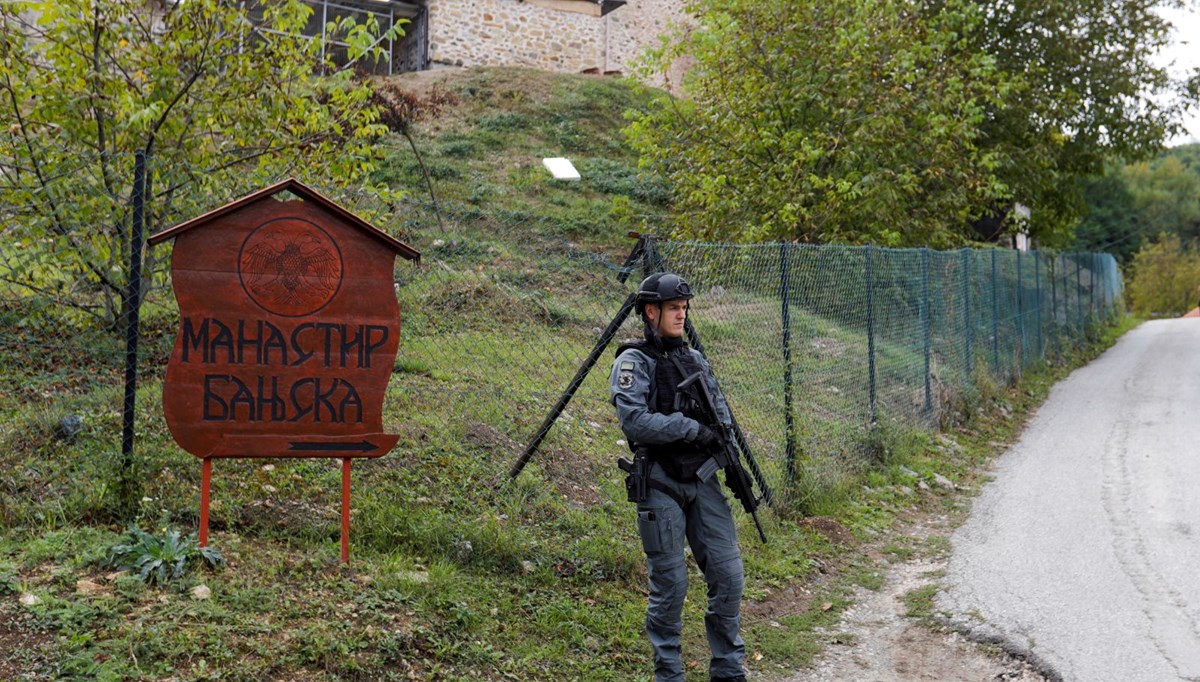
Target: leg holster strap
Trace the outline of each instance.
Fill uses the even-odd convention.
[[[646,487],[659,491],[665,494],[677,503],[682,508],[686,508],[686,502],[682,496],[675,490],[659,481],[652,479],[646,480]]]

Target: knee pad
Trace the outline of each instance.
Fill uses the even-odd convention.
[[[744,589],[744,575],[741,557],[737,557],[712,566],[706,578],[708,585],[709,609],[713,613],[731,617],[737,615]]]
[[[669,621],[678,619],[681,615],[684,602],[687,592],[687,582],[688,574],[686,564],[681,561],[675,561],[662,565],[650,565],[649,600],[650,611],[656,618]]]

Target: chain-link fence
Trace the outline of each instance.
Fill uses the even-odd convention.
[[[1115,260],[1107,254],[1057,254],[993,249],[949,251],[785,244],[728,245],[643,238],[618,247],[583,247],[559,237],[535,214],[489,212],[478,206],[443,206],[447,233],[418,210],[384,228],[423,251],[422,264],[397,263],[396,286],[402,313],[402,340],[385,406],[386,427],[402,436],[397,452],[452,440],[489,448],[505,468],[519,460],[558,462],[583,449],[613,459],[621,453],[620,433],[608,399],[608,372],[618,340],[641,336],[641,323],[625,304],[645,273],[667,268],[687,278],[695,291],[692,340],[710,357],[743,433],[778,498],[801,495],[879,455],[880,432],[890,428],[935,427],[965,408],[987,383],[1011,382],[1029,365],[1074,346],[1120,309],[1122,282]],[[33,288],[20,272],[8,271],[0,288],[0,392],[14,400],[6,411],[39,409],[51,418],[82,409],[98,413],[120,412],[126,368],[126,328],[100,325]],[[144,425],[161,419],[157,395],[179,315],[161,277],[151,277],[140,325],[140,379],[137,421]],[[111,429],[114,445],[130,423],[109,418],[93,420],[92,428]]]
[[[1122,280],[1114,259],[1106,254],[1055,254],[996,249],[951,251],[786,244],[727,245],[647,239],[640,257],[625,263],[568,251],[533,274],[456,268],[439,259],[436,247],[400,291],[442,290],[448,308],[431,312],[427,300],[409,298],[403,355],[417,368],[471,372],[480,355],[506,354],[502,372],[477,375],[451,392],[448,382],[439,387],[445,403],[464,407],[454,418],[498,428],[524,448],[516,466],[538,456],[534,448],[571,448],[577,438],[613,440],[619,436],[608,400],[608,371],[618,339],[641,336],[641,321],[627,309],[628,296],[645,273],[669,268],[688,279],[697,295],[692,308],[693,340],[711,359],[741,428],[773,488],[802,495],[879,456],[880,428],[936,427],[963,411],[986,383],[1007,383],[1018,378],[1025,367],[1080,344],[1091,328],[1115,315],[1120,307]],[[430,334],[428,325],[470,302],[493,309],[495,328]],[[438,402],[427,395],[412,405]]]

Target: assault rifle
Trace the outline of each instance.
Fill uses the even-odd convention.
[[[766,543],[767,539],[756,512],[761,502],[770,500],[771,492],[762,477],[758,476],[759,487],[763,494],[760,498],[755,496],[751,477],[742,463],[740,455],[744,455],[752,470],[758,473],[758,467],[746,445],[735,438],[731,427],[720,420],[712,394],[703,378],[704,371],[696,371],[678,385],[677,401],[684,399],[692,401],[690,413],[703,416],[702,422],[714,430],[720,443],[710,460],[704,464],[697,473],[700,478],[705,480],[719,468],[725,472],[725,483],[735,498],[740,501],[745,511],[751,516],[762,541]]]

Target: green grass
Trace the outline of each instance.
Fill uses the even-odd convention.
[[[936,610],[934,600],[941,587],[936,584],[929,584],[908,592],[902,596],[902,601],[906,607],[906,616],[932,623]]]
[[[322,460],[265,464],[258,461],[220,461],[213,505],[214,540],[234,567],[218,572],[199,571],[164,589],[139,587],[125,578],[104,579],[98,561],[120,537],[111,526],[91,523],[97,504],[86,488],[57,492],[59,512],[8,530],[4,547],[10,591],[38,594],[43,603],[23,611],[6,605],[3,613],[20,628],[55,634],[54,642],[31,666],[59,666],[67,679],[150,678],[173,666],[196,678],[249,679],[286,672],[322,679],[367,679],[401,673],[436,679],[521,678],[619,679],[644,669],[646,652],[638,634],[643,606],[641,558],[617,481],[601,469],[608,451],[595,451],[595,441],[614,428],[610,421],[597,430],[585,421],[607,417],[579,408],[570,427],[556,434],[552,453],[534,461],[524,476],[511,484],[497,476],[514,454],[497,429],[436,430],[437,425],[466,421],[426,413],[412,415],[418,425],[401,453],[357,467],[353,565],[337,565],[336,467]],[[888,451],[878,465],[847,474],[842,491],[824,497],[824,509],[852,529],[886,531],[894,519],[915,507],[940,504],[937,493],[906,497],[897,488],[942,474],[967,485],[994,448],[986,443],[1011,436],[1012,419],[989,420],[986,410],[955,437],[965,444],[958,450],[934,447],[934,439],[922,432],[888,431],[878,443]],[[768,514],[771,545],[758,545],[743,522],[750,604],[777,604],[778,595],[811,579],[815,559],[837,564],[843,551],[794,525],[789,514]],[[807,664],[829,637],[828,630],[848,603],[847,588],[831,586],[816,599],[768,619],[747,618],[746,635],[759,671],[786,670]],[[184,526],[194,523],[198,462],[175,448],[157,420],[147,418],[141,442],[147,479],[141,517],[146,524]],[[1027,385],[985,397],[984,402],[1020,412],[1036,404],[1068,364],[1027,375]],[[37,430],[25,437],[69,476],[78,467],[52,439]],[[704,645],[697,606],[691,606],[685,635],[689,653],[700,657]],[[945,551],[896,539],[884,547],[885,555],[901,560],[921,551]],[[80,598],[72,589],[81,576],[109,583],[111,594]],[[846,573],[847,584],[878,585],[879,573],[861,567]],[[211,601],[194,602],[186,590],[202,581],[214,590]],[[397,409],[404,412],[423,405],[419,392],[408,387]],[[152,383],[141,397],[143,412],[153,413],[156,397]],[[466,384],[482,378],[466,371],[437,381]],[[585,500],[572,498],[570,485],[597,486]],[[703,604],[703,586],[696,575],[688,603]],[[910,612],[921,617],[929,595],[913,595]],[[515,385],[511,393],[525,395],[528,387]],[[571,367],[546,368],[551,376]],[[491,415],[502,428],[505,414]]]
[[[459,103],[416,129],[446,217],[444,231],[433,218],[414,159],[399,140],[386,150],[376,180],[409,189],[412,200],[383,227],[419,247],[434,279],[397,267],[404,339],[385,401],[385,424],[402,438],[392,454],[354,464],[351,564],[339,564],[339,467],[331,460],[220,460],[214,464],[210,539],[230,564],[226,569],[193,568],[155,587],[102,566],[126,530],[119,503],[122,341],[75,320],[57,326],[17,305],[0,316],[5,388],[21,391],[0,419],[0,638],[0,679],[29,680],[366,680],[629,680],[646,676],[650,660],[641,632],[645,606],[643,558],[615,462],[623,447],[606,393],[608,353],[571,403],[521,477],[511,482],[506,473],[620,304],[611,269],[596,268],[595,252],[619,263],[632,245],[625,232],[666,222],[667,196],[661,184],[640,174],[619,133],[621,109],[645,105],[646,90],[613,80],[499,69],[466,71],[447,88]],[[1011,437],[1019,419],[990,417],[1001,407],[1019,416],[1038,404],[1054,381],[1088,356],[1070,356],[1008,388],[978,381],[950,446],[910,420],[901,399],[884,400],[874,428],[862,419],[864,339],[850,327],[797,304],[792,321],[812,344],[797,355],[797,482],[778,485],[776,506],[762,514],[771,542],[761,545],[745,515],[737,512],[748,578],[745,629],[753,669],[770,679],[809,663],[829,639],[854,585],[879,588],[883,570],[803,524],[813,515],[830,516],[857,538],[887,536],[898,518],[921,511],[953,509],[952,495],[917,485],[942,475],[969,489],[998,441]],[[765,294],[742,293],[697,304],[696,326],[729,371],[718,370],[741,423],[773,481],[783,481],[786,463],[775,411],[782,390],[781,353],[752,322],[777,314]],[[161,371],[173,335],[174,313],[164,291],[151,301],[137,412],[135,523],[153,533],[196,528],[201,462],[175,445],[161,416]],[[693,568],[685,617],[689,680],[705,680],[704,584]],[[880,380],[894,378],[922,362],[918,349],[880,339]],[[581,183],[554,183],[540,167],[540,157],[564,154],[586,173]],[[67,413],[83,415],[86,427],[73,443],[56,438],[53,425]],[[896,558],[948,548],[894,538],[885,553]],[[212,597],[195,600],[190,591],[203,583]],[[1093,341],[1100,348],[1115,339],[1112,329]],[[80,579],[100,586],[93,594],[78,590]],[[737,262],[714,259],[714,273]]]

